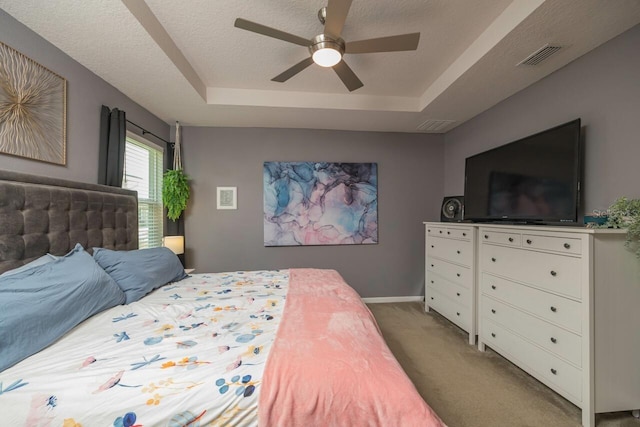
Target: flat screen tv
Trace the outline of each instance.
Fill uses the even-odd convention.
[[[581,168],[581,157],[580,118],[572,121],[479,154],[467,158],[465,168],[464,219],[476,222],[492,222],[577,225],[580,200]]]

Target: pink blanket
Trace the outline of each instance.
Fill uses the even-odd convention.
[[[303,426],[330,426],[439,427],[445,425],[421,397],[387,346],[379,331],[375,320],[356,292],[334,270],[291,269],[289,289],[282,321],[266,365],[259,402],[259,423],[260,427]]]

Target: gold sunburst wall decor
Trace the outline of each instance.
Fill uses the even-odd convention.
[[[0,153],[18,156],[61,165],[66,165],[66,79],[51,71],[0,41]]]

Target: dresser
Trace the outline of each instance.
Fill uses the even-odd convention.
[[[469,343],[474,345],[477,331],[476,300],[476,240],[477,228],[472,225],[436,223],[425,222],[425,248],[426,258],[425,275],[426,279],[425,294],[425,308],[427,312],[432,308],[458,326],[469,334]]]
[[[595,426],[595,413],[640,409],[640,261],[624,246],[625,232],[620,230],[598,230],[573,227],[558,227],[479,225],[476,246],[478,261],[478,347],[482,352],[488,346],[582,409],[582,424],[586,427]]]

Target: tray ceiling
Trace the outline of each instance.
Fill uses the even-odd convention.
[[[191,0],[185,3],[172,0],[55,0],[0,0],[1,8],[167,123],[179,120],[183,125],[303,128],[407,132],[446,132],[549,74],[640,22],[640,2],[636,0],[617,0],[613,3],[599,0],[413,0],[354,0],[343,30],[343,38],[347,41],[418,32],[422,33],[417,51],[348,55],[344,58],[365,85],[350,94],[333,71],[313,65],[283,84],[269,80],[310,54],[304,47],[234,28],[234,20],[239,17],[307,38],[323,32],[316,15],[327,1]],[[536,65],[516,65],[546,45],[561,47]]]

